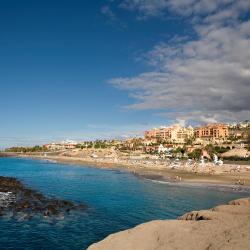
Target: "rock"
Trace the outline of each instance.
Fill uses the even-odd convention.
[[[35,214],[40,214],[44,216],[57,216],[61,213],[68,213],[73,210],[80,210],[88,208],[85,204],[74,204],[73,202],[66,200],[61,200],[54,198],[49,198],[38,192],[31,189],[27,188],[19,181],[14,178],[4,177],[0,177],[0,193],[2,196],[2,200],[0,199],[4,205],[4,207],[0,207],[0,216],[7,212],[10,214],[12,213],[14,217],[18,214],[23,212],[27,215],[21,217],[21,220],[26,219],[31,219]]]
[[[4,215],[4,210],[1,206],[0,209],[0,216]]]
[[[211,211],[204,210],[200,211],[194,211],[187,213],[177,219],[182,220],[192,220],[196,221],[203,220],[211,220],[213,217],[213,213]]]
[[[47,206],[46,211],[49,211],[47,212],[51,215],[55,215],[59,213],[58,209],[55,204],[53,205],[51,204]]]
[[[231,205],[250,205],[250,198],[241,198],[243,199],[239,199],[231,201],[227,204]]]
[[[170,249],[181,250],[210,250],[214,249],[233,250],[233,249],[248,250],[250,245],[250,205],[249,198],[245,199],[241,199],[230,202],[229,205],[218,206],[210,210],[195,211],[187,213],[179,218],[179,220],[154,221],[142,224],[132,229],[113,234],[101,241],[90,246],[88,250],[166,250]]]

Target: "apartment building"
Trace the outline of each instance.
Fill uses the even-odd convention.
[[[155,139],[159,139],[157,138],[164,140],[179,143],[184,143],[186,139],[188,139],[194,136],[194,130],[191,126],[187,128],[181,127],[179,124],[168,127],[165,127],[155,128],[151,130],[145,131],[144,134],[145,139],[150,140]]]
[[[72,149],[76,148],[77,144],[77,142],[69,140],[65,141],[59,142],[54,143],[46,144],[43,146],[48,150],[54,151],[59,150]]]
[[[229,132],[228,125],[224,124],[208,124],[208,125],[200,127],[195,128],[195,137],[200,139],[209,140],[223,140],[229,137]]]

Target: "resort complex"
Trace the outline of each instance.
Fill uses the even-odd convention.
[[[182,127],[178,124],[175,125],[167,127],[163,127],[157,128],[150,130],[144,132],[144,135],[145,139],[150,140],[158,140],[160,139],[166,141],[180,143],[184,143],[185,141],[194,137],[194,129],[190,126],[187,128]]]
[[[182,127],[178,124],[171,126],[167,127],[153,128],[155,129],[145,131],[144,134],[145,139],[152,140],[157,140],[162,139],[160,140],[168,141],[174,143],[184,143],[191,139],[199,139],[205,141],[209,141],[213,142],[220,141],[224,141],[228,139],[229,135],[230,127],[232,136],[238,136],[233,131],[233,127],[227,124],[207,124],[206,126],[194,127],[191,126],[187,127]],[[249,127],[245,127],[246,130]]]
[[[224,159],[234,159],[238,160],[249,159],[250,139],[250,122],[244,122],[244,126],[241,126],[240,123],[233,126],[229,124],[208,124],[204,126],[196,127],[189,126],[185,128],[178,124],[175,124],[171,126],[155,128],[150,130],[144,131],[144,137],[137,137],[120,140],[115,139],[109,140],[82,141],[67,140],[60,142],[55,142],[33,147],[14,147],[6,149],[6,152],[29,153],[36,153],[43,152],[75,157],[89,157],[93,159],[101,161],[103,160],[111,162],[133,161],[132,159],[165,159],[169,158],[192,159],[198,160],[202,157],[208,160],[213,160],[215,156]]]

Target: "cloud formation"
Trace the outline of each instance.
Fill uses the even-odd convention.
[[[139,14],[138,19],[143,19],[149,17],[162,15],[167,8],[168,6],[168,1],[164,0],[123,0],[119,5],[119,7],[130,11],[138,11]]]
[[[203,16],[203,17],[207,15],[211,16],[211,19],[220,19],[226,17],[236,17],[243,11],[248,9],[250,5],[249,0],[187,0],[121,0],[119,6],[124,9],[131,11],[137,11],[141,17],[148,18],[148,17],[157,16],[163,15],[172,11],[173,12],[183,16],[193,16],[197,18],[199,16]]]
[[[164,43],[158,44],[150,51],[144,54],[143,58],[146,62],[154,67],[153,71],[143,73],[137,76],[129,78],[117,78],[110,81],[115,87],[128,91],[136,101],[128,108],[140,110],[155,109],[165,116],[177,120],[184,119],[208,122],[250,119],[250,21],[245,18],[244,14],[250,11],[250,1],[240,0],[236,1],[232,0],[164,0],[160,1],[144,0],[124,0],[121,6],[126,9],[132,11],[137,10],[140,14],[148,17],[162,14],[166,11],[171,11],[183,16],[189,17],[196,33],[196,38],[175,38]]]
[[[111,20],[112,21],[117,21],[117,17],[116,16],[112,10],[109,5],[104,5],[103,7],[102,5],[101,12],[101,13]]]
[[[110,24],[118,24],[119,27],[123,29],[125,29],[127,27],[125,23],[120,20],[113,10],[111,6],[111,5],[113,1],[114,0],[110,0],[109,3],[110,4],[103,5],[100,10],[101,14],[105,16],[106,17],[108,21],[107,23]]]

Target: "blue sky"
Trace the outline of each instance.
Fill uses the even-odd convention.
[[[245,1],[229,1],[219,7],[216,0],[211,1],[215,6],[199,6],[203,1],[188,0],[188,7],[183,5],[183,1],[115,0],[100,1],[60,0],[26,1],[10,0],[0,2],[0,94],[1,106],[0,146],[40,144],[49,141],[65,139],[83,139],[108,138],[121,136],[139,135],[144,129],[173,122],[187,123],[225,120],[229,119],[238,120],[249,116],[249,102],[246,97],[249,93],[249,37],[250,33],[249,14],[249,4]],[[215,63],[226,66],[220,69],[221,75],[210,68]],[[235,95],[236,82],[242,90],[239,95]],[[234,41],[230,45],[222,37],[226,38]],[[205,69],[203,76],[194,74]],[[221,88],[230,90],[220,95]],[[224,84],[229,77],[235,81]],[[238,56],[232,54],[231,50],[237,50]],[[234,73],[229,67],[233,63]],[[235,44],[241,44],[238,49]],[[234,97],[234,103],[229,102]],[[218,43],[223,49],[219,50]]]

